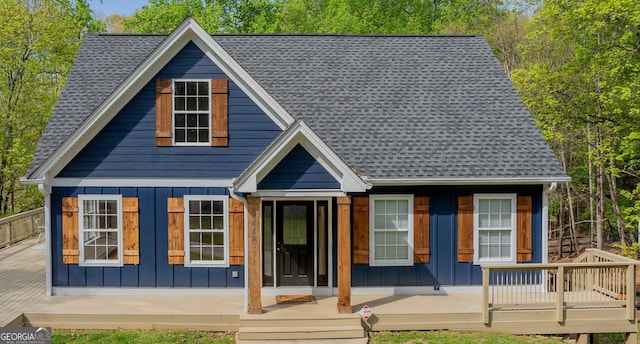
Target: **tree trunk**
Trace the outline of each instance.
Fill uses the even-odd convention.
[[[588,156],[587,154],[588,162],[588,181],[589,203],[589,230],[590,240],[593,244],[594,234],[594,188],[595,180],[593,170],[592,149],[593,149],[591,128],[589,123],[587,123],[587,140]]]
[[[612,171],[611,173],[607,174],[607,178],[609,183],[612,207],[617,219],[617,226],[621,245],[626,246],[628,245],[626,238],[625,232],[626,224],[621,214],[620,208],[618,202],[616,177]]]
[[[604,236],[605,206],[605,192],[604,188],[605,166],[603,153],[600,148],[596,149],[598,167],[597,171],[596,198],[596,249],[603,249],[604,245]],[[596,140],[599,148],[600,138],[600,134],[598,131]]]

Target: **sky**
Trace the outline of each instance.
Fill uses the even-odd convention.
[[[135,10],[139,9],[144,5],[148,4],[148,0],[89,0],[89,3],[94,12],[99,18],[103,18],[108,15],[116,13],[123,15],[128,15],[132,14]]]

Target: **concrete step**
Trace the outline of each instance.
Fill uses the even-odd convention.
[[[337,339],[364,338],[365,334],[362,326],[350,326],[313,326],[265,327],[245,327],[241,326],[238,333],[238,340],[282,340],[305,339],[309,340],[318,339]]]
[[[238,334],[237,336],[238,340],[313,340],[336,339],[360,339],[365,338],[366,334],[362,326],[360,316],[352,314],[345,315],[333,314],[287,314],[283,313],[277,314],[272,314],[266,313],[257,315],[241,315]]]

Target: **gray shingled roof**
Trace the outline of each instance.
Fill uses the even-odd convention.
[[[295,118],[304,120],[346,163],[362,176],[378,178],[567,178],[510,81],[483,38],[478,36],[359,36],[337,35],[213,35],[214,39],[278,102]],[[27,174],[28,177],[166,36],[132,35],[90,35],[85,39],[64,89]]]

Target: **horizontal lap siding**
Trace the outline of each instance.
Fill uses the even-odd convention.
[[[222,188],[109,188],[85,187],[87,188],[53,188],[51,198],[52,228],[51,235],[53,247],[52,254],[53,287],[168,287],[230,287],[239,288],[244,286],[244,265],[233,265],[228,268],[185,267],[180,265],[168,265],[168,256],[167,199],[171,197],[182,197],[189,194],[202,195],[224,195],[228,192]],[[82,267],[63,263],[61,254],[62,250],[62,197],[76,197],[80,194],[120,194],[124,197],[137,197],[139,202],[140,254],[140,264],[120,267]],[[239,274],[237,278],[231,277],[234,270]]]
[[[190,78],[218,79],[227,77],[194,43],[189,43],[172,61],[167,64],[77,156],[59,173],[58,177],[76,178],[81,177],[120,177],[141,178],[145,177],[168,178],[172,177],[193,178],[236,178],[282,131],[234,82],[229,81],[229,147],[156,147],[155,92],[155,79]]]
[[[532,216],[532,246],[533,250],[532,263],[538,263],[542,262],[542,202],[541,198],[542,190],[541,186],[509,186],[505,187],[493,186],[481,186],[477,187],[425,187],[403,188],[373,188],[371,193],[408,194],[414,194],[418,196],[428,196],[430,201],[430,262],[425,264],[416,264],[406,267],[371,267],[367,264],[352,264],[352,283],[353,287],[364,286],[433,286],[433,284],[462,286],[481,285],[482,279],[480,266],[472,263],[457,263],[457,198],[461,195],[472,195],[476,193],[516,193],[520,196],[532,196],[533,203]],[[333,225],[335,238],[337,225]],[[334,263],[334,273],[336,268]]]
[[[280,161],[258,185],[258,190],[279,189],[340,189],[340,185],[332,175],[309,153],[300,145],[298,144]]]

